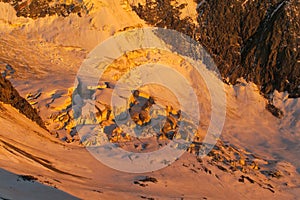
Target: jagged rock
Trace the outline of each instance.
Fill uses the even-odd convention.
[[[37,110],[32,107],[23,97],[21,97],[17,91],[8,80],[0,76],[0,101],[7,104],[11,104],[14,107],[19,110],[19,112],[23,114],[28,118],[35,122],[40,126],[45,129],[46,129],[46,127],[43,121],[39,115],[38,114]]]
[[[299,52],[300,41],[298,36],[300,31],[299,4],[297,0],[283,0],[261,1],[257,0],[244,2],[234,0],[224,1],[220,0],[212,1],[207,1],[197,0],[198,5],[197,10],[199,14],[198,19],[198,24],[194,24],[189,17],[184,18],[180,18],[180,13],[185,4],[178,5],[175,0],[157,1],[147,0],[145,5],[132,6],[133,9],[140,17],[151,25],[163,28],[173,29],[186,34],[202,44],[213,58],[225,81],[229,76],[229,82],[235,84],[239,77],[243,77],[248,81],[252,81],[260,86],[263,93],[267,95],[275,90],[282,91],[288,91],[291,97],[300,97],[300,64],[299,60],[300,56]]]
[[[0,0],[1,3],[1,1],[7,3],[8,3],[13,6],[16,11],[16,15],[19,17],[29,17],[34,19],[49,16],[56,15],[66,17],[70,15],[72,13],[77,13],[80,18],[83,11],[84,13],[86,9],[86,8],[84,4],[81,2],[73,1],[72,3],[68,4],[64,3],[54,2],[50,0],[36,0],[28,1],[30,0],[25,1],[15,0]]]
[[[276,117],[280,119],[284,116],[284,115],[283,111],[278,108],[275,106],[269,103],[266,105],[266,109]]]

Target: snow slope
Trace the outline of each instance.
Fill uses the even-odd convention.
[[[202,198],[215,199],[296,199],[300,193],[299,174],[300,169],[299,152],[300,104],[298,99],[288,99],[284,93],[274,93],[274,104],[285,112],[283,119],[277,119],[265,109],[266,101],[259,93],[257,86],[251,83],[246,83],[242,80],[235,86],[229,85],[225,87],[227,98],[226,120],[221,139],[237,148],[244,155],[252,159],[256,156],[262,168],[267,171],[278,169],[284,177],[278,178],[262,174],[263,170],[246,173],[240,171],[234,172],[225,172],[215,164],[210,164],[211,157],[203,158],[203,163],[196,159],[195,155],[186,153],[176,162],[170,166],[161,170],[145,174],[127,174],[116,171],[105,166],[90,155],[88,151],[76,142],[69,144],[59,139],[66,137],[71,138],[66,130],[60,129],[61,122],[54,123],[52,116],[59,116],[66,113],[71,102],[70,97],[76,74],[80,65],[90,51],[101,42],[120,31],[138,27],[146,27],[145,23],[136,16],[122,1],[114,0],[104,0],[100,1],[92,1],[94,8],[89,15],[85,15],[81,18],[72,14],[66,18],[53,16],[34,20],[15,17],[15,10],[6,4],[0,2],[0,68],[9,63],[16,71],[10,78],[17,90],[25,97],[30,93],[34,95],[42,92],[39,97],[30,101],[39,110],[42,117],[48,124],[53,135],[40,128],[8,105],[0,104],[0,167],[16,174],[32,175],[41,183],[57,188],[82,199],[117,199],[121,196],[127,199],[152,198],[165,199],[198,199]],[[199,86],[199,94],[205,113],[203,118],[209,118],[210,107],[208,93]],[[101,95],[104,100],[112,93],[111,89],[106,89]],[[160,101],[169,103],[171,95],[162,95]],[[4,198],[12,197],[10,191],[4,191]],[[146,176],[154,177],[158,182],[145,180]],[[275,193],[266,188],[266,184],[271,184]],[[157,95],[155,90],[147,88],[148,92]],[[131,59],[140,58],[136,54]],[[241,178],[242,174],[251,178]],[[257,182],[251,184],[252,179]]]
[[[34,181],[36,180],[30,180],[31,176],[20,175],[16,175],[6,171],[7,170],[0,169],[0,175],[1,179],[0,184],[0,198],[3,199],[29,199],[27,200],[36,199],[54,199],[52,198],[64,200],[70,199],[77,199],[77,198],[60,191],[50,186],[46,186],[43,184]]]
[[[279,181],[275,178],[268,179],[264,176],[250,172],[244,175],[251,178],[248,180],[238,181],[243,173],[238,171],[233,174],[225,172],[215,165],[209,164],[210,159],[206,158],[200,163],[193,154],[186,153],[179,160],[170,166],[161,170],[144,174],[132,174],[119,172],[105,166],[96,160],[89,154],[85,148],[74,145],[61,142],[50,135],[45,131],[32,122],[21,115],[13,108],[8,105],[1,104],[1,112],[0,123],[1,131],[0,152],[1,168],[8,170],[14,173],[21,174],[30,175],[37,179],[41,183],[60,189],[82,199],[92,199],[101,198],[118,199],[122,196],[125,199],[138,199],[142,196],[163,199],[177,199],[182,197],[189,199],[197,199],[205,197],[209,199],[226,199],[230,198],[239,199],[257,199],[261,198],[270,199],[292,199],[296,198],[297,186],[291,184],[297,184],[298,177],[293,166],[287,163],[280,162],[283,177]],[[276,193],[264,188],[265,184],[271,184]],[[10,197],[10,191],[1,191],[6,197]],[[147,180],[146,176],[153,177],[155,181]],[[0,182],[7,187],[8,182]],[[290,175],[286,175],[285,169]],[[249,181],[255,180],[254,184]],[[283,184],[288,183],[288,187]]]
[[[227,116],[225,126],[222,135],[224,139],[238,144],[254,152],[261,154],[271,155],[279,159],[286,160],[295,164],[299,173],[300,161],[298,157],[300,140],[299,141],[300,131],[299,133],[300,117],[299,112],[300,108],[299,99],[288,99],[287,94],[275,92],[274,97],[274,104],[284,111],[284,116],[282,120],[275,117],[269,112],[265,108],[267,101],[260,95],[257,87],[255,84],[242,82],[241,84],[234,86],[229,86],[227,99],[229,103],[227,105]]]

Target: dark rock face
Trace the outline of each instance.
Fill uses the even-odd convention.
[[[8,80],[7,80],[1,76],[0,77],[0,101],[7,104],[11,104],[14,107],[19,110],[19,112],[23,114],[28,118],[35,122],[40,126],[45,129],[46,129],[45,125],[43,121],[38,114],[36,109],[32,108],[30,104],[23,98],[21,97],[17,91]]]
[[[230,83],[235,84],[238,78],[242,77],[259,85],[263,94],[267,96],[275,90],[282,91],[288,91],[291,97],[300,97],[300,56],[299,52],[300,40],[299,36],[300,28],[300,18],[298,14],[300,11],[300,4],[297,0],[243,1],[231,0],[227,1],[215,0],[197,0],[198,5],[197,12],[199,13],[198,20],[198,24],[194,24],[189,17],[184,18],[180,18],[180,10],[186,6],[185,4],[177,5],[174,0],[156,1],[147,0],[145,5],[132,6],[133,10],[143,19],[151,25],[159,27],[173,29],[186,34],[200,42],[213,57],[224,79],[229,78]]]
[[[61,2],[55,2],[51,0],[28,0],[24,1],[20,0],[0,0],[1,3],[1,1],[7,3],[8,3],[13,6],[17,13],[17,16],[28,17],[35,19],[36,18],[49,16],[56,15],[66,17],[70,15],[72,13],[77,13],[80,17],[84,9],[84,5],[80,2],[76,2],[68,4]]]
[[[276,117],[280,119],[284,116],[284,115],[283,111],[273,105],[269,103],[269,104],[266,105],[266,109]]]

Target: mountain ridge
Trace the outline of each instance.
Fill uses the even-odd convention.
[[[237,84],[239,78],[243,77],[246,81],[251,81],[260,86],[261,92],[268,98],[272,98],[272,94],[276,89],[280,92],[287,91],[290,93],[289,97],[296,98],[300,96],[300,56],[299,51],[300,41],[297,35],[300,31],[300,19],[296,16],[300,6],[295,0],[289,0],[272,1],[268,3],[255,0],[242,2],[233,0],[225,2],[223,1],[197,1],[198,5],[197,10],[199,15],[197,24],[194,24],[190,17],[180,18],[181,10],[187,5],[183,4],[176,4],[174,0],[158,1],[148,1],[144,4],[132,5],[132,9],[137,13],[139,17],[151,25],[176,30],[185,34],[200,42],[212,56],[226,83]]]
[[[5,104],[10,104],[17,109],[17,110],[28,118],[35,122],[41,127],[45,129],[46,129],[46,127],[43,121],[39,115],[36,109],[31,107],[31,106],[24,98],[20,96],[18,92],[12,85],[9,80],[5,79],[4,77],[0,76],[0,102],[7,103]]]

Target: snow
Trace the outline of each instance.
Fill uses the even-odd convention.
[[[56,188],[44,185],[35,181],[27,180],[25,180],[21,177],[6,171],[2,169],[0,169],[0,198],[3,199],[13,199],[17,200],[21,199],[25,200],[42,199],[51,199],[72,200],[79,199],[75,197],[58,190]]]
[[[270,114],[265,108],[267,101],[260,95],[256,86],[252,83],[245,83],[238,86],[232,86],[228,91],[229,95],[227,97],[229,102],[226,121],[222,136],[225,140],[233,142],[261,155],[271,156],[291,162],[299,169],[300,163],[298,158],[299,148],[299,121],[300,117],[299,112],[300,108],[298,103],[299,99],[288,99],[286,93],[281,93],[275,92],[274,104],[284,111],[285,115],[283,119],[278,119]]]
[[[0,122],[0,128],[2,126],[0,147],[1,157],[1,167],[18,174],[29,174],[38,179],[40,183],[54,185],[58,188],[82,199],[109,198],[114,198],[121,197],[134,199],[144,196],[156,198],[179,198],[184,196],[186,198],[196,198],[203,197],[216,199],[239,198],[264,198],[268,199],[275,198],[292,198],[291,195],[282,191],[274,193],[268,192],[257,185],[239,183],[232,175],[219,171],[213,166],[208,166],[219,178],[214,175],[210,175],[201,170],[195,173],[182,165],[187,165],[194,166],[195,170],[202,167],[191,154],[186,153],[176,162],[170,166],[161,170],[149,173],[139,175],[119,172],[110,168],[106,167],[96,160],[82,147],[70,144],[60,142],[26,118],[21,115],[14,109],[7,105],[0,105],[7,111],[1,113]],[[147,187],[141,187],[133,183],[141,176],[147,176],[154,177],[159,181],[156,183],[148,183]],[[27,183],[24,185],[15,185],[16,189],[27,191],[32,183]],[[42,159],[54,168],[47,168],[36,161],[36,159]],[[10,186],[10,182],[6,181],[0,181],[4,189]],[[17,193],[10,194],[10,190],[6,190],[2,193],[7,197],[14,197],[8,195],[17,195]],[[51,190],[50,194],[64,196]],[[290,170],[286,165],[285,169],[294,174],[292,167]],[[8,180],[6,175],[1,172],[1,176]],[[33,199],[40,199],[36,195]],[[15,120],[11,120],[13,115]],[[14,176],[11,181],[15,181]],[[252,191],[250,196],[248,191]],[[55,172],[53,169],[60,170]],[[37,191],[43,191],[42,188]]]
[[[205,166],[214,171],[212,175],[200,170],[202,166],[193,154],[185,153],[171,165],[158,171],[140,174],[123,173],[108,167],[94,158],[84,147],[75,142],[70,144],[60,140],[67,132],[57,130],[61,123],[54,123],[50,116],[64,114],[71,103],[70,97],[79,67],[88,54],[101,42],[125,28],[145,27],[145,23],[126,7],[117,0],[90,1],[94,5],[90,15],[84,15],[80,19],[76,14],[66,18],[54,16],[35,20],[15,17],[15,10],[5,3],[0,3],[0,59],[11,65],[16,72],[10,79],[22,95],[41,93],[37,99],[32,100],[44,120],[48,123],[53,135],[58,131],[61,138],[56,138],[48,132],[40,128],[9,105],[0,104],[0,168],[5,169],[0,171],[0,197],[18,199],[21,195],[31,198],[27,192],[32,189],[59,196],[64,199],[71,197],[52,188],[54,185],[59,189],[82,199],[116,199],[122,197],[129,199],[136,199],[142,196],[162,199],[173,198],[197,199],[205,197],[209,199],[296,199],[299,194],[299,177],[300,165],[299,156],[300,104],[299,99],[288,99],[286,93],[274,93],[273,103],[285,113],[283,119],[277,119],[264,108],[267,102],[259,93],[257,85],[243,81],[234,86],[225,84],[226,100],[226,119],[222,133],[221,139],[267,160],[277,160],[282,170],[292,174],[286,178],[273,181],[276,188],[275,194],[261,188],[258,184],[242,183],[237,181],[238,174],[225,173],[210,164]],[[181,60],[176,56],[163,52],[160,62],[168,65],[185,75],[192,81],[199,80],[194,86],[199,102],[201,120],[200,125],[201,133],[206,133],[211,115],[211,98],[204,80],[200,78]],[[116,81],[115,77],[127,73],[127,67],[132,67],[136,64],[144,64],[147,59],[151,61],[158,60],[157,52],[134,52],[118,59],[111,65],[112,69],[105,76],[112,86],[96,93],[103,102],[109,103]],[[175,107],[179,105],[172,92],[158,86],[148,85],[140,89],[157,97],[160,104],[167,103]],[[38,178],[38,182],[52,187],[44,187],[38,183],[16,182],[16,176],[3,170],[19,174],[27,174]],[[149,183],[145,188],[133,183],[144,174],[158,179],[158,183]],[[216,77],[212,77],[216,87],[220,82]],[[192,10],[197,5],[193,2],[188,9]],[[288,186],[281,186],[281,180],[285,180]],[[15,188],[14,193],[9,189],[10,185]],[[75,100],[81,105],[81,98]],[[108,141],[101,141],[95,141],[96,144]],[[183,163],[192,167],[183,167]],[[38,192],[34,198],[39,199]],[[16,193],[17,188],[21,193]],[[263,175],[260,179],[266,179]]]

